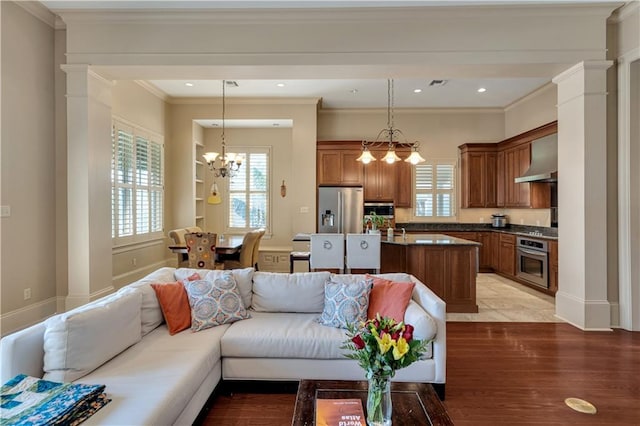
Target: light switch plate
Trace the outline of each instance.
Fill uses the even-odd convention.
[[[309,207],[305,206],[301,206],[299,211],[301,212],[299,213],[309,213]]]
[[[9,217],[11,214],[11,210],[9,205],[2,205],[0,208],[0,217]]]

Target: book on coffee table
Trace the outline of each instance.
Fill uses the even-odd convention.
[[[316,399],[316,426],[366,426],[366,419],[363,410],[361,399]]]

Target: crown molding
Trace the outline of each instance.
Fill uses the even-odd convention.
[[[46,24],[51,28],[56,29],[56,15],[38,1],[15,1],[14,4],[18,5],[23,9]]]
[[[510,110],[518,106],[523,103],[528,101],[540,95],[544,91],[545,91],[556,85],[552,82],[548,82],[548,83],[540,87],[526,95],[516,100],[504,108],[505,112]]]
[[[463,113],[468,114],[481,114],[502,113],[504,112],[503,108],[489,107],[484,108],[480,107],[476,108],[464,107],[458,108],[394,108],[394,111],[403,113],[414,114],[424,113],[429,114],[459,114]],[[318,113],[323,115],[336,114],[361,114],[382,113],[386,114],[387,110],[386,108],[355,108],[351,109],[345,108],[327,108],[325,109],[320,109]]]
[[[134,80],[134,83],[138,85],[144,89],[164,102],[168,102],[170,97],[165,93],[152,84],[144,80]]]
[[[260,98],[233,98],[225,97],[225,105],[233,104],[238,105],[318,105],[322,98],[308,97],[310,98],[292,98],[282,97],[272,98],[268,97]],[[222,97],[200,97],[196,98],[192,97],[170,97],[169,95],[167,102],[171,104],[183,104],[187,105],[208,104],[222,104]]]
[[[640,2],[636,1],[629,1],[614,11],[608,20],[608,22],[618,24],[628,18],[634,14],[640,14]]]
[[[494,18],[498,16],[502,18],[526,17],[591,16],[608,16],[624,2],[614,2],[605,2],[573,4],[566,3],[558,4],[496,4],[484,5],[381,7],[308,8],[254,9],[162,9],[134,10],[130,9],[110,10],[62,9],[54,10],[66,23],[81,22],[146,22],[153,21],[162,23],[197,22],[205,22],[232,24],[241,22],[245,23],[314,22],[323,22],[362,23],[363,21],[388,24],[412,21],[438,21],[444,18],[458,18],[467,19]]]

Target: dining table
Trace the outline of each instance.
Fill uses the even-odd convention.
[[[241,249],[244,237],[244,235],[226,235],[218,234],[216,241],[216,247],[215,245],[216,254],[225,254],[225,255],[237,253]],[[184,254],[188,253],[186,245],[169,245],[168,248],[174,253],[180,253]]]

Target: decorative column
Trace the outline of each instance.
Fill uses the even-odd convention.
[[[640,47],[629,51],[617,59],[618,76],[618,218],[619,291],[620,309],[620,327],[630,331],[640,331],[640,194],[637,189],[640,185],[640,170],[638,166],[640,158],[640,103]]]
[[[556,315],[583,330],[610,330],[610,305],[607,299],[607,265],[606,146],[607,142],[606,85],[606,71],[611,65],[612,61],[589,61],[577,64],[554,78],[553,82],[558,85],[558,159],[559,181],[558,185],[559,219],[559,290],[556,295]]]
[[[111,201],[110,169],[111,165],[111,90],[113,83],[92,71],[88,65],[62,65],[67,77],[67,155],[68,231],[68,293],[64,304],[67,310],[86,303],[113,291],[112,280]]]

